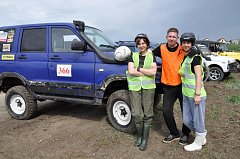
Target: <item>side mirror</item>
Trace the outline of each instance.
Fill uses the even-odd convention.
[[[71,48],[72,50],[81,51],[86,51],[86,44],[85,44],[82,42],[77,40],[73,40],[71,44]]]
[[[85,23],[82,21],[73,20],[74,25],[77,27],[80,32],[84,32],[85,28]]]

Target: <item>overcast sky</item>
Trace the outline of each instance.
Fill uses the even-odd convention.
[[[99,28],[111,39],[115,41],[122,40],[133,40],[138,33],[147,33],[151,41],[158,42],[165,42],[166,30],[171,27],[175,27],[179,29],[180,35],[184,32],[194,32],[198,39],[208,38],[211,40],[216,40],[223,37],[227,40],[240,39],[240,0],[35,0],[0,0],[0,26],[22,24],[49,22],[72,22],[72,20],[80,20],[85,21],[85,24]]]

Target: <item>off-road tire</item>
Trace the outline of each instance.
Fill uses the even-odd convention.
[[[32,118],[35,114],[37,110],[37,104],[36,100],[34,100],[32,96],[27,89],[23,86],[14,86],[8,90],[5,96],[5,105],[6,109],[11,116],[16,119],[21,120],[26,120]]]
[[[223,80],[224,76],[224,74],[222,70],[218,67],[211,67],[209,71],[209,80],[214,81],[219,81]]]
[[[133,117],[131,113],[131,108],[129,95],[129,91],[127,90],[118,90],[111,94],[107,102],[107,105],[106,110],[107,108],[107,114],[109,121],[113,127],[120,131],[128,133],[133,133],[135,130],[135,125]]]

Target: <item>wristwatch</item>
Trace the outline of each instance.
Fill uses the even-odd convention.
[[[200,96],[202,94],[198,93],[200,94],[195,93],[196,96]]]
[[[140,67],[139,68],[138,66],[137,71],[140,72]]]

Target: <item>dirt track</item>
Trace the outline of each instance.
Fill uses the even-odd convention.
[[[184,151],[182,146],[177,143],[163,144],[162,140],[168,132],[164,122],[160,111],[158,112],[150,134],[150,139],[148,149],[143,152],[133,146],[134,139],[132,135],[120,132],[113,128],[107,121],[105,108],[101,107],[75,104],[70,104],[50,101],[39,103],[39,107],[37,115],[34,119],[24,121],[12,119],[5,110],[4,105],[4,94],[0,93],[0,158],[25,158],[43,158],[100,158],[150,158],[154,159],[159,158],[176,158],[180,159],[187,158],[220,158],[237,159],[240,155],[240,108],[239,104],[231,104],[226,102],[226,98],[232,95],[240,96],[240,84],[235,88],[231,88],[225,85],[228,81],[224,81],[219,83],[207,82],[206,87],[208,93],[206,125],[208,132],[207,138],[208,142],[202,151],[190,153]],[[175,111],[176,119],[180,128],[181,119],[178,105],[176,105]],[[240,83],[240,74],[234,74],[232,79],[236,80]]]

